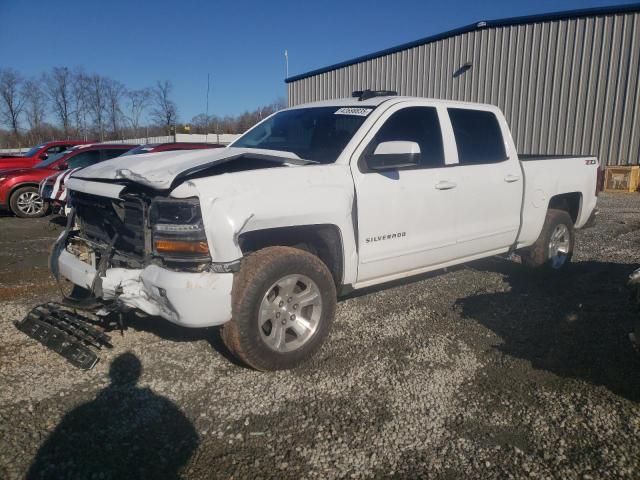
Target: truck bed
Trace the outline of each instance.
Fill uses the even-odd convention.
[[[580,207],[575,220],[575,227],[580,228],[585,225],[596,204],[596,189],[598,165],[597,157],[593,156],[545,155],[526,155],[519,156],[525,181],[525,185],[522,208],[522,218],[527,220],[523,223],[518,240],[519,248],[533,244],[541,231],[550,200],[556,195],[573,194],[579,197]],[[555,160],[550,170],[550,164],[542,160]]]
[[[521,161],[528,161],[551,160],[557,160],[569,158],[592,158],[596,155],[557,155],[535,154],[520,154],[519,152],[518,156]]]

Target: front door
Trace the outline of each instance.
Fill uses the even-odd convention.
[[[407,273],[447,261],[455,248],[455,188],[451,188],[449,176],[452,168],[446,166],[446,156],[439,116],[443,113],[434,107],[403,104],[392,108],[381,117],[378,129],[371,132],[365,140],[357,162],[353,158],[351,166],[356,188],[359,255],[358,283],[360,284],[401,273]],[[389,141],[411,141],[420,145],[421,159],[419,165],[381,172],[368,169],[366,160],[379,143]]]

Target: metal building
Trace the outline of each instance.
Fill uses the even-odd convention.
[[[500,106],[511,126],[518,151],[537,154],[597,154],[603,164],[614,165],[640,164],[640,4],[613,7],[582,10],[481,22],[296,76],[287,78],[288,102],[292,105],[318,100],[350,96],[352,91],[365,89],[396,90],[398,94],[488,103]]]

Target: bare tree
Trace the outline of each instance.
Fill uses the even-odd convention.
[[[116,137],[120,137],[121,130],[120,128],[123,115],[121,105],[122,99],[126,91],[126,89],[124,85],[118,81],[109,78],[105,79],[106,103],[106,109],[110,125],[112,130],[112,134]]]
[[[204,134],[209,133],[210,127],[213,117],[202,113],[197,115],[192,118],[191,123],[194,129],[194,133]]]
[[[215,133],[225,132],[226,133],[243,133],[260,121],[273,113],[286,107],[285,99],[279,98],[271,104],[259,107],[252,111],[247,111],[236,116],[226,116],[222,118],[214,115],[208,117],[204,114],[200,114],[193,117],[192,122],[197,131],[203,130],[207,128]]]
[[[158,124],[167,128],[168,133],[170,133],[177,120],[177,109],[176,105],[170,98],[173,88],[171,82],[165,80],[162,82],[158,81],[152,92],[152,98],[154,107],[151,112],[152,116]]]
[[[22,76],[14,70],[10,69],[0,70],[0,112],[4,123],[10,127],[16,139],[20,139],[19,126],[20,116],[24,107],[24,99],[21,89],[23,81]]]
[[[126,92],[128,111],[127,119],[131,125],[135,137],[139,137],[139,132],[140,122],[143,114],[149,105],[152,96],[150,89],[146,88],[144,89],[134,90]]]
[[[70,131],[70,124],[72,109],[71,101],[72,75],[67,67],[54,67],[51,73],[45,76],[45,87],[52,104],[54,113],[59,120],[63,129],[64,136],[68,138]]]
[[[88,137],[88,130],[87,117],[89,113],[89,76],[81,69],[76,69],[73,73],[71,92],[73,107],[73,113],[75,128],[80,135],[86,140]]]
[[[44,119],[46,115],[47,102],[47,98],[42,88],[41,83],[38,79],[33,78],[25,81],[22,88],[22,93],[25,103],[25,114],[30,133],[34,138],[36,142],[43,141],[42,134]]]
[[[107,111],[107,79],[95,73],[88,78],[88,106],[94,122],[94,125],[101,141],[104,141],[105,125],[105,119]]]

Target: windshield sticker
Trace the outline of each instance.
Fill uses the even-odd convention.
[[[373,109],[372,108],[350,107],[345,107],[337,110],[334,114],[339,115],[347,115],[364,116],[368,116]]]

